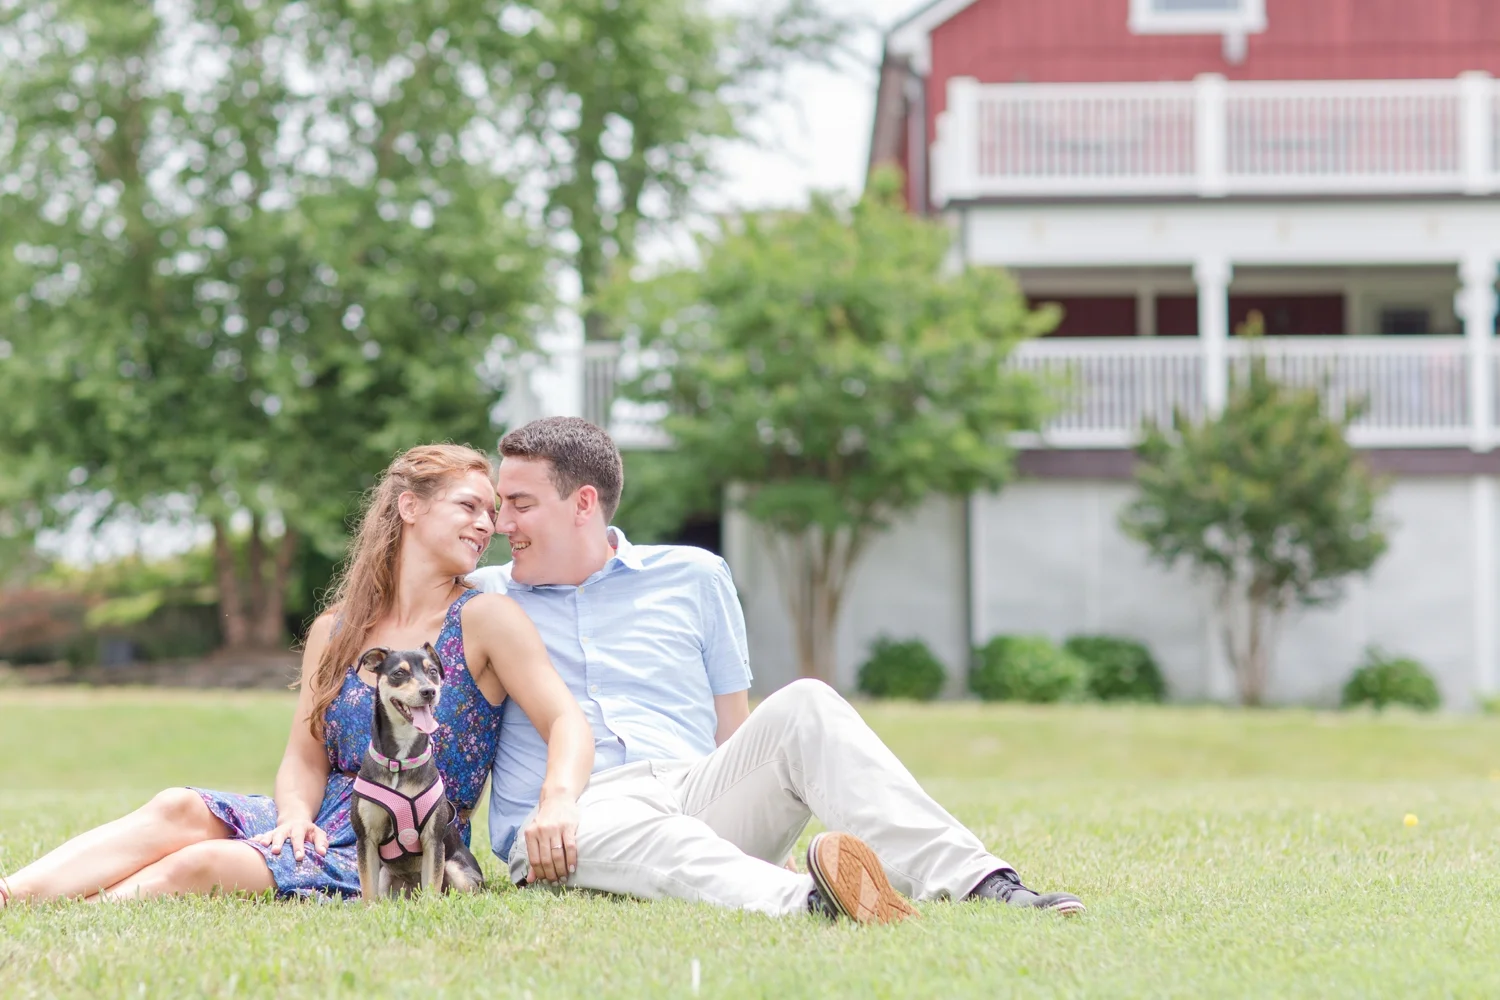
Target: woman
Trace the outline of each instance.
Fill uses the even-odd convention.
[[[359,895],[355,838],[350,819],[350,787],[370,740],[374,680],[356,667],[361,652],[373,646],[414,650],[430,640],[439,651],[445,671],[435,757],[468,844],[469,821],[494,757],[503,700],[513,698],[548,742],[547,773],[538,812],[525,833],[534,871],[547,880],[563,879],[576,862],[577,799],[593,767],[593,739],[582,711],[554,670],[533,624],[509,597],[472,590],[463,577],[476,567],[494,532],[494,472],[486,456],[469,448],[440,445],[414,448],[395,460],[375,489],[331,605],[313,624],[304,653],[300,690],[287,747],[277,775],[274,798],[183,788],[167,789],[130,815],[84,833],[0,882],[0,906],[31,899],[76,898],[103,900],[175,894],[276,889],[278,895]]]

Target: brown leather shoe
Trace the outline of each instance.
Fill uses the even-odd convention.
[[[914,907],[892,888],[875,853],[861,840],[846,833],[824,832],[815,836],[808,847],[807,867],[824,902],[833,906],[840,913],[859,923],[885,924],[919,916]]]

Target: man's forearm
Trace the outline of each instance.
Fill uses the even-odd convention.
[[[716,745],[722,746],[738,729],[749,716],[749,705],[748,690],[713,697],[717,721],[715,737]]]
[[[576,802],[586,785],[594,764],[594,748],[592,732],[582,716],[574,718],[565,717],[556,721],[549,733],[547,767],[540,798],[543,802],[554,797]]]

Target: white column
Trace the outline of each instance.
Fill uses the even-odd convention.
[[[1157,335],[1156,290],[1154,286],[1144,284],[1138,287],[1135,300],[1136,306],[1136,317],[1137,335],[1141,337],[1153,337]]]
[[[1226,165],[1226,106],[1227,86],[1223,75],[1209,73],[1195,76],[1195,147],[1198,194],[1203,197],[1223,197],[1227,192]]]
[[[1488,73],[1481,71],[1469,71],[1459,75],[1461,99],[1461,129],[1460,138],[1464,193],[1471,195],[1487,194],[1494,190],[1495,175],[1491,161],[1493,153],[1493,121],[1491,110],[1494,88],[1492,79]]]
[[[1222,409],[1228,396],[1228,368],[1227,349],[1229,332],[1228,289],[1232,274],[1232,265],[1224,257],[1204,257],[1195,262],[1194,271],[1197,293],[1200,349],[1202,353],[1204,404],[1209,415],[1217,415]]]
[[[933,188],[935,206],[941,206],[951,200],[977,197],[979,193],[979,158],[980,142],[978,109],[981,84],[974,77],[953,77],[948,81],[946,109],[938,116],[936,140],[933,151]]]
[[[1492,366],[1492,353],[1496,307],[1495,285],[1497,262],[1494,253],[1480,252],[1465,257],[1460,263],[1461,286],[1455,303],[1456,311],[1464,326],[1469,367],[1468,379],[1472,449],[1481,452],[1491,450],[1494,413]]]
[[[1496,560],[1494,531],[1495,515],[1495,479],[1481,475],[1472,478],[1471,501],[1473,515],[1472,540],[1475,555],[1471,585],[1473,625],[1473,645],[1475,660],[1475,690],[1481,696],[1495,693],[1497,685],[1496,662]]]

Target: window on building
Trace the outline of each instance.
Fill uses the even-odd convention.
[[[1397,336],[1426,335],[1431,332],[1430,311],[1424,307],[1394,306],[1382,308],[1379,315],[1379,331],[1382,336]]]
[[[1137,34],[1220,34],[1238,36],[1265,31],[1265,0],[1130,0],[1130,29]]]

